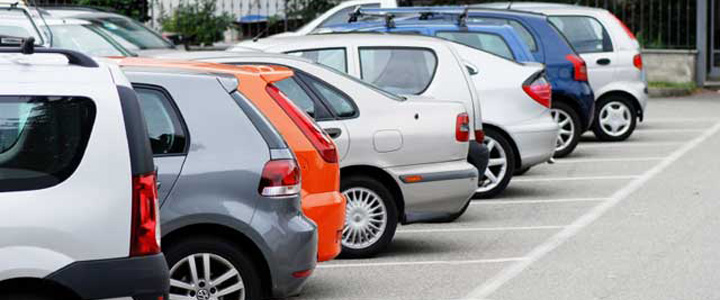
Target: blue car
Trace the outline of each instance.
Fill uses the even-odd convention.
[[[519,62],[528,61],[540,62],[546,65],[547,75],[552,84],[553,116],[560,126],[555,157],[563,157],[569,155],[576,147],[582,133],[590,128],[594,115],[594,95],[588,81],[586,64],[560,32],[550,23],[545,15],[511,10],[483,9],[460,7],[406,7],[393,9],[358,9],[350,18],[349,23],[326,28],[331,31],[371,31],[429,35],[448,39],[509,58],[509,51],[513,55],[511,59]],[[502,38],[506,48],[495,39],[490,34]],[[522,41],[525,47],[518,46],[517,39]],[[509,26],[516,34],[508,34]]]

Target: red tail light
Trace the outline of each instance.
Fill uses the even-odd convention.
[[[469,117],[467,113],[462,113],[457,115],[456,124],[456,140],[460,142],[465,142],[469,141],[470,132]]]
[[[552,91],[551,85],[543,75],[538,76],[534,75],[530,78],[523,84],[523,89],[530,97],[541,105],[550,109],[551,105],[551,101]]]
[[[627,34],[631,39],[636,40],[636,37],[631,30],[627,27],[625,23],[623,22],[613,14],[611,12],[610,14],[622,27]]]
[[[261,195],[267,197],[282,197],[295,195],[299,193],[301,188],[300,170],[295,160],[284,159],[282,160],[273,160],[268,162],[264,167],[258,190]]]
[[[132,180],[132,208],[131,239],[130,256],[140,256],[156,254],[160,253],[160,237],[158,200],[156,175],[153,173],[144,175],[134,176]]]
[[[305,136],[309,139],[322,158],[329,163],[338,163],[338,156],[336,146],[329,136],[321,129],[303,112],[286,97],[278,88],[271,84],[267,84],[266,89],[267,93],[275,100],[286,113],[301,130]]]
[[[566,55],[566,59],[572,63],[574,67],[574,80],[579,81],[588,81],[587,67],[585,61],[580,57],[576,55]]]
[[[485,136],[485,134],[483,130],[481,129],[476,129],[475,132],[475,138],[477,143],[483,143]]]
[[[642,70],[643,66],[642,54],[638,54],[636,55],[635,55],[633,59],[633,63],[636,68],[640,70]]]

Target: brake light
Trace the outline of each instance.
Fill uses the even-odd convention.
[[[159,215],[157,185],[155,172],[144,175],[134,176],[132,180],[132,206],[131,237],[130,256],[140,256],[156,254],[160,253],[160,238]]]
[[[643,66],[642,54],[636,54],[633,59],[633,63],[636,68],[640,70],[642,70]]]
[[[528,95],[530,97],[541,105],[550,109],[551,105],[552,88],[551,85],[548,81],[543,75],[538,76],[533,74],[523,85],[523,89]]]
[[[321,129],[303,112],[286,97],[278,88],[271,84],[267,84],[266,89],[267,93],[273,98],[292,120],[300,129],[305,136],[309,139],[322,158],[329,163],[338,163],[338,156],[336,146],[329,136]]]
[[[633,33],[627,26],[627,25],[618,18],[617,17],[617,16],[611,13],[609,13],[621,26],[629,37],[634,40],[636,40],[636,36]]]
[[[469,141],[470,132],[469,117],[467,113],[462,113],[457,115],[456,122],[456,140],[460,142],[465,142]]]
[[[580,57],[576,55],[571,54],[566,56],[566,59],[572,63],[574,68],[574,80],[579,81],[588,81],[587,67],[585,61]]]
[[[267,197],[283,197],[295,195],[299,193],[301,188],[301,183],[300,170],[295,160],[285,159],[281,160],[272,160],[266,163],[263,170],[258,190],[261,195]]]
[[[481,129],[476,129],[475,132],[475,139],[477,143],[483,143],[485,136],[485,134],[483,130]]]

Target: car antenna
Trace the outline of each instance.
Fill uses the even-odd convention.
[[[252,39],[253,42],[257,42],[262,36],[268,32],[269,28],[269,26],[268,26],[260,32],[255,36]]]
[[[28,37],[23,43],[21,46],[21,53],[25,55],[30,55],[35,53],[35,46],[34,48],[35,38],[33,37]]]
[[[49,47],[52,47],[54,42],[54,36],[52,30],[48,24],[47,23],[44,17],[42,12],[37,4],[36,0],[31,0],[32,4],[36,10],[47,31],[49,39]]]

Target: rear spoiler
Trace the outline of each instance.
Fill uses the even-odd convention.
[[[86,55],[76,51],[63,49],[51,48],[35,48],[35,40],[33,37],[29,37],[25,39],[20,47],[0,47],[0,53],[20,53],[26,55],[31,55],[36,53],[47,54],[59,54],[65,56],[68,60],[69,64],[74,65],[91,68],[99,67],[96,61]]]

